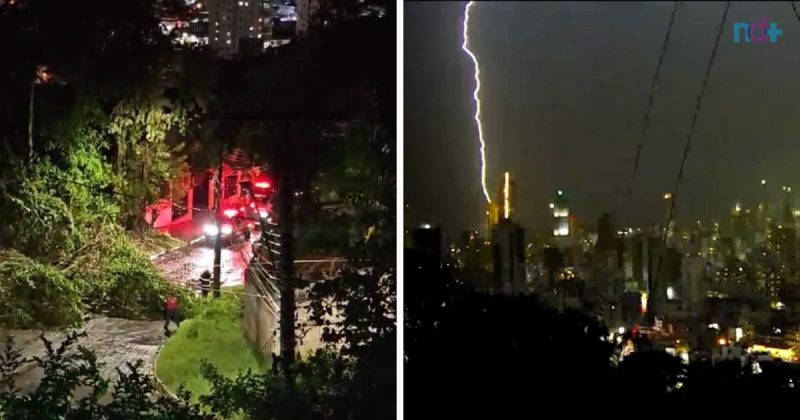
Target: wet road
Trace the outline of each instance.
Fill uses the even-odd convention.
[[[195,244],[163,254],[154,260],[154,264],[169,281],[191,287],[196,288],[199,277],[206,269],[213,274],[214,251],[213,247],[202,241]],[[252,253],[252,242],[241,242],[224,246],[221,253],[221,286],[226,287],[243,285],[244,273]]]
[[[152,373],[154,359],[158,348],[166,339],[163,329],[163,321],[138,321],[98,316],[89,320],[83,327],[89,336],[80,339],[78,343],[94,351],[104,366],[102,376],[113,381],[117,376],[116,368],[124,366],[125,361],[144,360],[143,371],[148,374]],[[201,242],[179,249],[167,252],[153,260],[154,264],[168,280],[197,290],[196,281],[204,270],[213,271],[213,247]],[[248,241],[222,247],[221,260],[222,265],[221,274],[223,287],[242,285],[244,272],[252,252],[252,244]],[[7,330],[0,328],[0,339],[4,339],[6,335],[14,335],[17,347],[25,358],[44,355],[45,349],[38,337],[40,332],[35,330]],[[22,367],[15,378],[17,387],[25,393],[33,391],[40,381],[44,373],[32,362]],[[46,333],[47,338],[57,343],[61,342],[65,336],[62,332],[51,331]],[[82,397],[88,394],[88,389],[78,389],[76,396]],[[109,391],[102,400],[108,401],[111,395]]]
[[[99,362],[103,365],[101,376],[114,382],[118,376],[117,368],[124,368],[126,362],[133,362],[138,359],[144,362],[141,373],[152,374],[155,356],[159,347],[166,339],[163,329],[163,321],[142,321],[103,317],[96,317],[87,321],[83,328],[88,336],[80,338],[70,351],[76,351],[79,344],[95,352]],[[5,330],[0,327],[0,338],[4,341],[7,334],[15,338],[15,347],[20,351],[23,358],[41,357],[47,351],[39,338],[40,330]],[[32,360],[22,366],[15,377],[16,388],[26,394],[35,390],[43,376],[42,370]],[[64,332],[48,331],[44,336],[53,343],[55,348],[66,338]],[[90,390],[81,386],[74,395],[78,399],[88,396]],[[100,401],[110,402],[111,388]]]

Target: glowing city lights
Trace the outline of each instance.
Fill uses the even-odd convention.
[[[465,8],[463,26],[463,39],[462,50],[466,52],[473,62],[474,68],[474,76],[476,84],[473,94],[473,98],[475,102],[476,108],[474,118],[477,125],[480,145],[481,167],[481,181],[483,192],[488,203],[492,203],[488,191],[486,181],[486,176],[487,168],[485,154],[485,144],[480,116],[481,105],[479,96],[480,88],[480,74],[479,65],[476,55],[468,48],[468,33],[470,9],[475,5],[475,1],[469,1]]]
[[[510,216],[510,173],[505,171],[504,178],[504,218],[508,219]]]

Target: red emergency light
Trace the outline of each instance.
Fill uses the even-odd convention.
[[[227,217],[231,218],[235,216],[239,212],[235,209],[227,209],[223,211],[223,214]]]
[[[253,182],[253,186],[258,189],[268,189],[272,187],[272,183],[270,179],[266,176],[262,174],[256,177]]]

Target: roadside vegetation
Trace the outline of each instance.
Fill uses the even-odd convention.
[[[199,397],[211,393],[211,383],[201,375],[201,363],[205,361],[215,366],[219,374],[227,378],[232,378],[249,370],[256,372],[265,372],[271,365],[270,358],[263,355],[246,340],[244,328],[241,323],[242,307],[240,296],[235,294],[244,290],[240,287],[225,289],[235,293],[223,293],[221,298],[200,301],[195,305],[194,317],[183,322],[177,330],[164,345],[158,357],[156,374],[169,391],[176,393],[182,384],[191,392],[193,401],[198,401]]]

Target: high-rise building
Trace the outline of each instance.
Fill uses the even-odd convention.
[[[617,250],[617,237],[612,216],[605,212],[598,221],[597,243],[596,247],[600,250]]]
[[[543,256],[543,264],[546,271],[548,280],[547,282],[547,286],[552,286],[555,284],[557,275],[565,265],[563,252],[555,247],[547,247],[542,250]]]
[[[681,260],[681,283],[680,281],[681,296],[688,309],[696,313],[700,313],[706,296],[705,265],[705,261],[700,256],[691,256]]]
[[[788,226],[782,225],[778,225],[773,231],[771,235],[771,244],[777,255],[780,263],[783,265],[793,266],[796,260],[796,256],[794,223]]]
[[[494,251],[494,267],[495,291],[501,291],[507,294],[516,294],[523,291],[526,279],[525,252],[524,229],[509,219],[502,219],[499,224],[494,226],[492,232],[492,247]]]
[[[442,259],[444,252],[443,237],[440,228],[432,226],[428,224],[424,224],[424,225],[412,231],[411,244],[413,249],[434,259],[437,265],[441,264]]]
[[[735,238],[740,239],[747,245],[752,244],[754,240],[755,227],[753,217],[753,215],[749,209],[743,209],[739,203],[736,203],[731,212],[731,227]]]
[[[513,209],[512,204],[512,199],[515,193],[515,185],[512,179],[510,172],[505,172],[500,184],[496,200],[488,204],[487,217],[487,236],[491,241],[493,227],[505,219],[511,219]]]
[[[569,212],[567,199],[562,190],[558,190],[553,202],[549,205],[552,212],[554,221],[553,232],[553,236],[558,237],[566,237],[570,235],[569,222]]]
[[[637,291],[647,290],[650,272],[649,267],[650,258],[647,237],[641,234],[629,237],[627,241],[628,246],[626,253],[626,259],[630,261],[628,265],[631,267],[631,273],[629,291]]]
[[[306,33],[317,12],[319,11],[320,4],[320,0],[296,0],[297,19],[296,30],[298,35],[302,35]]]
[[[781,300],[781,296],[786,284],[783,274],[776,266],[772,265],[767,267],[766,268],[766,293],[770,301],[773,305],[777,305]]]
[[[795,221],[792,206],[791,187],[784,186],[783,189],[784,194],[781,212],[780,220],[782,224],[789,225],[794,225]]]
[[[766,237],[766,231],[768,230],[769,210],[769,197],[766,185],[766,180],[762,179],[761,182],[760,201],[755,216],[755,224],[756,232],[755,239],[758,244],[764,241]]]
[[[513,197],[515,197],[515,184],[511,176],[510,172],[505,172],[500,184],[499,203],[501,207],[501,214],[498,216],[503,219],[511,219],[513,210],[512,201]]]
[[[165,34],[174,35],[173,39],[175,43],[183,45],[208,45],[208,12],[203,3],[196,0],[189,0],[185,1],[184,8],[179,7],[175,8],[176,4],[172,2],[164,0],[159,0],[154,3],[154,11],[160,22],[161,31]]]
[[[209,44],[220,56],[231,57],[241,52],[243,44],[250,44],[262,49],[263,45],[264,28],[269,25],[264,16],[264,3],[260,0],[207,0],[207,5],[209,12],[209,26],[208,30]]]
[[[494,202],[489,203],[487,209],[488,207],[486,214],[487,218],[486,231],[486,235],[487,239],[491,240],[492,228],[499,223],[501,210],[496,201],[492,201]]]

